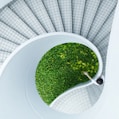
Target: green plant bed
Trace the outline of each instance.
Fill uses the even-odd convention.
[[[78,84],[85,82],[87,82],[89,79],[81,72],[85,71],[92,77],[94,77],[98,70],[99,65],[97,57],[93,51],[87,47],[81,44],[75,43],[65,43],[67,44],[63,44],[56,46],[50,50],[43,56],[38,65],[36,71],[36,87],[38,91],[39,94],[46,104],[47,102],[48,106],[53,100],[65,91],[73,87]]]

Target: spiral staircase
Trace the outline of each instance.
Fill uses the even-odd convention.
[[[3,4],[0,7],[1,7],[0,12],[0,68],[6,60],[19,46],[23,44],[29,40],[41,35],[44,34],[59,32],[66,32],[76,34],[84,37],[94,44],[97,47],[101,54],[103,61],[104,68],[103,71],[103,76],[105,76],[106,59],[107,55],[108,46],[111,30],[116,7],[118,0],[16,0],[10,1],[6,4],[4,0]],[[89,105],[86,109],[90,107],[96,103],[100,96],[103,89],[103,86],[98,87],[92,84],[92,85],[83,89],[83,90],[87,99],[88,97],[89,99],[88,103]],[[82,102],[85,103],[86,101]]]

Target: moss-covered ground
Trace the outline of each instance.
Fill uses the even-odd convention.
[[[43,56],[38,65],[36,71],[36,86],[39,93],[39,94],[44,101],[45,103],[49,104],[58,96],[68,89],[73,87],[78,84],[85,82],[89,80],[82,72],[85,71],[92,77],[96,74],[98,70],[98,66],[99,66],[97,57],[93,51],[87,47],[81,44],[75,43],[67,43],[65,44],[59,45],[55,47],[50,50]]]

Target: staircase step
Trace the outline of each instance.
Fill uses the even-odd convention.
[[[77,114],[82,112],[92,107],[91,106],[91,105],[87,90],[86,88],[78,88],[80,89],[76,88],[78,89],[70,91],[66,93],[65,92],[65,96],[64,94],[60,95],[54,103],[55,104],[51,104],[51,108],[52,108],[58,111],[67,113],[72,114],[77,113]]]
[[[19,45],[12,42],[8,40],[4,39],[0,37],[0,50],[2,50],[12,52],[16,49]]]
[[[46,32],[43,27],[35,16],[32,12],[28,6],[25,2],[24,0],[16,0],[18,1],[14,1],[11,5],[8,6],[24,21],[34,32],[35,33],[31,36],[34,37],[40,34],[46,33]]]
[[[67,32],[72,32],[72,4],[71,0],[58,0],[58,2],[60,10],[63,23],[64,27],[64,31]]]
[[[80,34],[82,24],[84,11],[85,6],[86,2],[86,0],[74,0],[72,1],[73,15],[73,33]]]
[[[0,12],[0,20],[4,22],[8,25],[10,26],[20,33],[24,36],[28,38],[31,38],[34,34],[34,32],[20,19],[10,8],[6,7]]]
[[[102,1],[103,0],[87,0],[85,8],[83,20],[81,32],[81,35],[85,37],[86,38],[90,29],[90,28],[97,13],[99,7]]]
[[[32,11],[38,19],[47,32],[55,32],[55,29],[53,25],[47,12],[42,1],[43,0],[25,0],[28,5]]]
[[[112,26],[113,18],[114,18],[114,14],[115,10],[110,14],[110,16],[101,28],[97,35],[95,37],[91,42],[95,43],[93,44],[98,44],[98,46],[101,41],[103,37],[104,39],[104,37],[108,35],[106,34],[110,34]],[[107,43],[109,40],[106,40]]]
[[[89,96],[90,101],[92,106],[96,103],[99,98],[101,94],[103,89],[103,85],[99,86],[98,86],[94,84],[91,85],[86,88]]]
[[[60,12],[57,0],[43,0],[43,2],[47,11],[47,13],[48,13],[51,20],[54,26],[56,31],[59,32],[63,32],[64,30],[62,21]]]
[[[9,52],[1,51],[0,49],[0,62],[4,62],[6,59],[10,54]]]
[[[108,19],[110,15],[113,11],[115,8],[117,4],[117,0],[104,0],[102,1],[97,13],[93,23],[90,30],[87,38],[90,40],[93,40],[98,32],[99,32],[100,29]]]
[[[110,35],[109,33],[100,43],[101,44],[97,45],[97,47],[99,50],[101,54],[103,62],[103,67],[104,65],[103,69],[103,73],[102,71],[103,75],[105,75],[106,61],[107,55],[108,43]]]
[[[28,39],[23,36],[16,31],[11,28],[4,23],[0,21],[0,37],[2,37],[9,40],[17,43],[20,44],[28,40]]]

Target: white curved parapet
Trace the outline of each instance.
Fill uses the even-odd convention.
[[[0,9],[10,2],[13,0],[0,0]]]
[[[106,96],[105,102],[102,110],[100,111],[101,113],[97,119],[107,119],[105,118],[112,119],[119,119],[119,3],[118,3],[115,14],[114,18],[113,27],[112,25],[112,30],[110,38],[109,46],[108,50],[107,59],[106,76],[106,80],[104,93]]]

